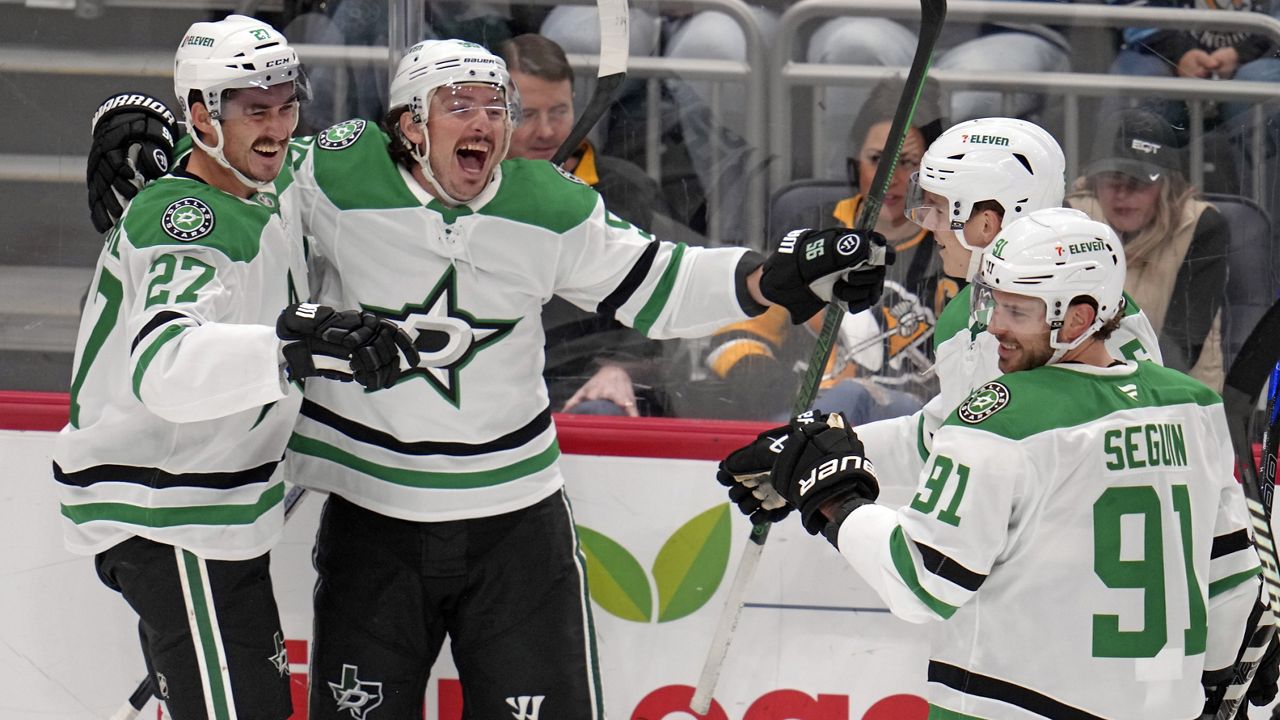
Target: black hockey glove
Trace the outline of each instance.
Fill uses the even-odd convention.
[[[771,302],[783,306],[789,311],[793,324],[801,324],[822,310],[833,297],[852,314],[867,309],[877,302],[883,289],[886,266],[894,263],[895,255],[882,236],[874,232],[859,234],[844,228],[821,230],[793,230],[784,237],[779,248],[766,259],[760,283],[761,294]]]
[[[351,365],[355,381],[368,390],[386,389],[392,387],[404,372],[418,366],[420,359],[418,352],[408,335],[395,323],[386,319],[379,319],[373,337],[367,344],[357,348],[352,352]]]
[[[126,93],[113,96],[104,101],[95,113],[92,123],[93,140],[87,163],[88,199],[92,222],[98,232],[106,232],[118,222],[125,206],[145,184],[165,174],[170,166],[178,130],[173,113],[159,100],[140,93]]]
[[[717,480],[729,489],[729,498],[743,514],[749,516],[753,524],[781,521],[793,510],[784,497],[773,488],[769,478],[774,462],[795,426],[794,420],[792,424],[777,427],[762,433],[751,443],[732,452],[719,465]]]
[[[823,420],[800,424],[792,431],[775,463],[772,478],[773,486],[793,505],[799,509],[804,527],[811,535],[821,532],[835,546],[840,524],[856,508],[874,501],[878,496],[879,489],[872,464],[865,456],[863,444],[838,412],[832,413]],[[832,501],[839,503],[830,521],[822,511],[822,507]]]
[[[289,379],[295,381],[314,376],[319,376],[344,382],[353,380],[353,352],[372,342],[378,334],[379,319],[370,313],[351,310],[337,312],[331,307],[309,303],[288,305],[278,318],[276,329],[278,338],[286,342],[282,349]],[[361,371],[368,372],[368,367],[362,364]]]

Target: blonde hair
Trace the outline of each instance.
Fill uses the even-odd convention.
[[[1187,203],[1198,196],[1198,190],[1190,184],[1181,173],[1168,171],[1160,181],[1161,188],[1156,200],[1156,208],[1152,221],[1134,234],[1120,233],[1124,246],[1126,257],[1130,264],[1137,263],[1155,251],[1170,238],[1182,222]],[[1093,197],[1098,198],[1096,175],[1086,179],[1086,188]]]

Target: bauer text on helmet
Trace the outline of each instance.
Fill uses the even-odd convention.
[[[403,107],[405,111],[398,118],[399,141],[408,148],[429,191],[446,204],[457,205],[475,198],[493,179],[498,164],[507,156],[518,107],[516,95],[503,60],[479,45],[459,40],[428,40],[413,46],[401,60],[391,84],[389,103],[393,113]]]

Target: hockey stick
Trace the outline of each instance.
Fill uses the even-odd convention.
[[[888,137],[871,186],[865,196],[854,226],[855,232],[863,233],[874,228],[886,193],[894,172],[932,60],[933,50],[943,25],[947,9],[946,0],[921,0],[921,17],[917,47],[895,113]],[[706,715],[744,603],[746,590],[758,565],[770,528],[768,522],[753,526],[738,566],[689,707],[698,715]],[[845,311],[838,303],[828,304],[820,332],[792,408],[795,415],[808,410],[817,394],[824,368],[835,342]]]
[[[129,698],[127,702],[112,715],[109,720],[134,720],[149,701],[154,695],[152,678],[149,674],[138,685]],[[289,489],[284,499],[284,521],[288,520],[307,493],[305,488],[295,485]]]
[[[1259,395],[1268,376],[1272,374],[1280,358],[1280,302],[1277,302],[1265,313],[1243,345],[1226,378],[1223,397],[1229,432],[1254,530],[1254,537],[1262,567],[1264,590],[1262,597],[1266,610],[1234,668],[1232,678],[1214,715],[1215,720],[1231,720],[1245,700],[1254,674],[1276,631],[1276,620],[1280,612],[1280,561],[1271,528],[1271,519],[1276,467],[1275,446],[1280,437],[1274,395],[1270,402],[1268,424],[1263,440],[1262,471],[1260,475],[1253,458],[1249,429]]]
[[[597,5],[600,28],[600,46],[598,79],[589,102],[577,119],[569,134],[553,156],[551,162],[561,167],[567,158],[574,152],[610,105],[625,79],[629,50],[629,17],[627,0],[598,0]]]

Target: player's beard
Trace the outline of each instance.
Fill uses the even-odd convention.
[[[1044,335],[1013,338],[1007,338],[1001,342],[1008,342],[1016,345],[1016,353],[1007,358],[1003,357],[999,359],[999,369],[1005,374],[1018,371],[1031,369],[1048,364],[1053,355],[1053,349],[1049,343],[1049,336],[1046,332]],[[1027,342],[1031,337],[1035,338],[1035,343]]]

